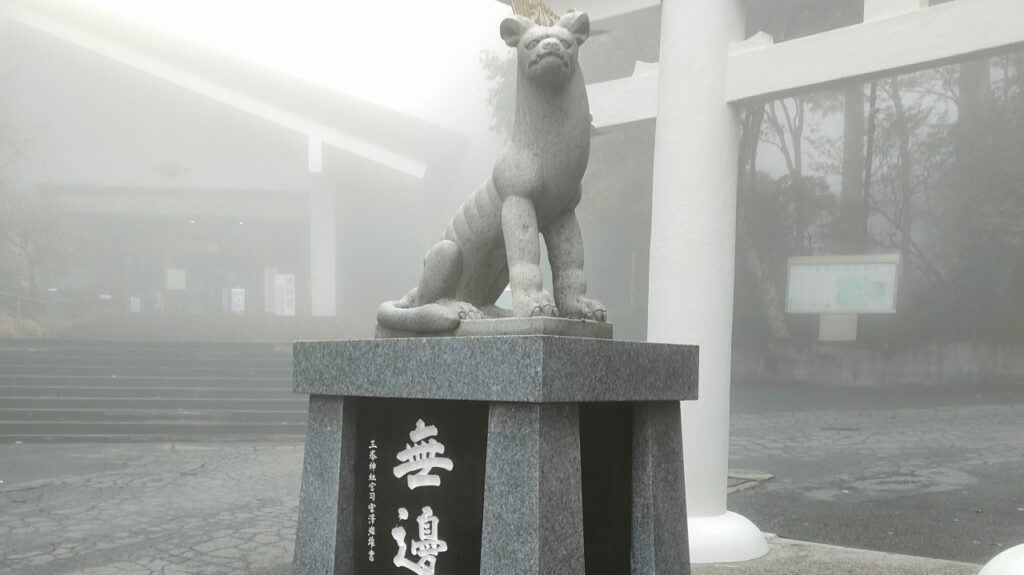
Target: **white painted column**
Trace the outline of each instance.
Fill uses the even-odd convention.
[[[726,57],[730,44],[744,40],[744,13],[741,0],[663,0],[657,125],[655,138],[648,334],[649,341],[700,345],[699,401],[683,403],[682,413],[691,560],[697,563],[749,560],[767,553],[767,544],[761,532],[744,517],[726,511],[729,432],[729,397],[730,391],[739,125],[737,113],[726,102]]]
[[[336,316],[336,247],[335,212],[336,200],[333,191],[324,187],[321,174],[310,175],[314,183],[310,190],[309,212],[310,230],[311,310],[312,316]]]
[[[337,311],[336,250],[337,243],[336,228],[336,200],[334,190],[328,186],[322,172],[322,144],[319,139],[311,137],[309,145],[309,177],[310,185],[309,208],[310,238],[311,304],[311,316],[335,316]]]

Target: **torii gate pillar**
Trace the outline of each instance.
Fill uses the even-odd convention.
[[[726,59],[730,44],[744,40],[745,20],[742,0],[662,0],[659,94],[655,142],[649,300],[648,340],[653,342],[699,344],[700,399],[682,406],[682,419],[691,558],[695,563],[743,561],[763,556],[769,550],[763,534],[748,520],[726,510],[729,434],[729,411],[735,258],[739,124],[737,111],[726,102]]]

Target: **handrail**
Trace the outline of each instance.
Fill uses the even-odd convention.
[[[19,299],[29,301],[35,303],[42,304],[46,304],[45,300],[40,299],[27,296],[20,295],[10,292],[0,290],[0,296],[7,296],[15,299]]]
[[[0,291],[0,301],[5,297],[14,300],[15,304],[16,317],[19,319],[24,319],[22,313],[22,307],[24,302],[36,305],[40,309],[45,309],[46,301],[28,296],[24,296],[9,292],[4,291]]]

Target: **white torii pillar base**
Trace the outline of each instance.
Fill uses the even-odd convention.
[[[693,563],[745,561],[764,555],[769,550],[763,535],[750,521],[726,510],[728,471],[730,386],[735,259],[739,127],[738,113],[726,102],[726,60],[730,44],[743,40],[745,29],[743,0],[662,0],[662,12],[658,112],[655,140],[648,327],[649,342],[699,344],[699,401],[682,403],[682,418],[690,550]]]
[[[739,514],[727,512],[721,515],[706,517],[689,517],[688,522],[690,558],[692,563],[713,563],[746,561],[761,557],[768,553],[769,548],[764,536],[752,522]]]
[[[1006,550],[1002,552],[984,566],[979,575],[1018,575],[1024,572],[1024,543]]]

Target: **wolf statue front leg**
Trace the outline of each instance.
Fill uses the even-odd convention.
[[[502,229],[505,242],[514,315],[518,317],[547,316],[554,317],[559,314],[553,298],[543,290],[543,282],[540,267],[540,257],[539,234],[536,210],[532,201],[524,197],[510,196],[504,200],[502,208]]]
[[[607,313],[604,306],[596,300],[586,297],[586,282],[583,270],[584,258],[582,235],[574,210],[568,210],[551,221],[542,232],[544,236],[552,272],[554,297],[561,316],[576,319],[584,319],[605,322]]]

